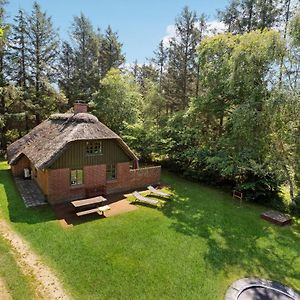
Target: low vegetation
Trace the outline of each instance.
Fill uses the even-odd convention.
[[[35,299],[36,297],[33,286],[34,282],[30,276],[24,275],[18,266],[10,247],[4,239],[0,235],[0,281],[1,285],[0,289],[1,297],[5,297],[8,293],[13,299]],[[1,206],[3,205],[3,201],[1,201]],[[2,189],[0,194],[2,197]],[[3,199],[1,196],[1,200]]]
[[[0,163],[0,183],[1,214],[30,243],[32,247],[57,274],[65,287],[75,299],[87,298],[92,299],[112,298],[117,299],[175,299],[222,299],[228,285],[233,281],[244,276],[258,276],[280,281],[300,290],[300,222],[296,219],[292,227],[280,228],[263,221],[258,216],[265,208],[246,203],[241,206],[232,200],[230,195],[221,191],[192,183],[168,173],[163,174],[163,180],[173,187],[174,196],[161,209],[139,206],[138,210],[105,219],[96,219],[67,229],[62,227],[48,207],[36,209],[26,209],[16,190],[6,161]]]

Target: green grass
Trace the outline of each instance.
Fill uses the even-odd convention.
[[[1,281],[3,281],[9,293],[13,299],[32,299],[36,298],[34,291],[33,281],[30,277],[26,276],[22,273],[13,256],[10,248],[6,241],[0,236],[0,275]]]
[[[233,281],[245,276],[257,276],[279,281],[296,289],[300,289],[300,220],[295,220],[294,225],[287,228],[276,227],[260,219],[259,215],[265,208],[247,204],[240,208],[226,193],[178,178],[168,173],[164,174],[163,180],[173,187],[174,197],[160,209],[139,206],[138,210],[105,219],[100,219],[78,225],[68,229],[62,228],[49,208],[37,209],[26,209],[16,191],[7,165],[3,161],[0,165],[0,186],[1,212],[4,217],[12,222],[14,228],[27,239],[35,250],[56,272],[66,288],[75,299],[222,299],[228,286]]]

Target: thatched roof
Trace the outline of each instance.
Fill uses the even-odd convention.
[[[55,114],[31,130],[30,132],[20,139],[8,146],[7,150],[8,160],[10,164],[14,164],[23,155],[27,156],[30,160],[37,168],[44,169],[52,164],[64,150],[68,143],[79,140],[110,139],[116,139],[120,145],[132,160],[137,160],[137,158],[134,154],[120,137],[97,119],[94,115],[86,113],[69,114]]]

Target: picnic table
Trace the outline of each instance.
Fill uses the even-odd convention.
[[[107,199],[101,196],[99,196],[95,197],[81,200],[72,201],[71,204],[76,208],[77,208],[90,205],[99,204],[107,200]]]

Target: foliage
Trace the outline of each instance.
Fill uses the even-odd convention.
[[[170,110],[173,111],[184,109],[188,106],[189,97],[194,96],[197,76],[197,71],[196,48],[201,38],[200,32],[196,25],[198,18],[195,12],[189,10],[186,6],[182,11],[178,18],[176,18],[175,23],[176,36],[170,40],[170,44],[168,52],[168,64],[167,68],[168,70],[166,78],[167,83],[166,87],[170,105]]]
[[[290,200],[294,203],[300,188],[299,89],[300,71],[299,4],[294,1],[264,1],[243,0],[229,2],[229,6],[218,15],[227,27],[227,34],[218,34],[209,31],[206,16],[184,7],[175,20],[175,36],[169,40],[160,41],[153,58],[142,64],[134,63],[131,71],[125,69],[125,60],[118,34],[109,25],[105,31],[95,30],[89,19],[82,14],[74,17],[69,38],[58,46],[59,38],[49,17],[36,2],[30,14],[20,9],[11,24],[6,23],[5,1],[0,1],[0,27],[5,29],[0,45],[0,131],[2,148],[24,134],[54,111],[63,112],[71,108],[75,100],[90,102],[94,114],[107,125],[122,136],[129,146],[134,149],[142,160],[159,162],[191,179],[208,182],[218,185],[227,185],[243,190],[247,197],[262,203],[280,203],[276,195],[283,186],[288,186]]]
[[[293,44],[298,47],[300,47],[300,9],[295,15],[291,21],[290,24],[289,32],[291,37],[292,37]]]
[[[102,38],[100,42],[99,58],[99,62],[101,71],[101,78],[104,78],[108,71],[112,68],[119,68],[125,61],[125,57],[122,53],[122,45],[119,41],[117,32],[113,32],[111,26],[108,26],[103,37]]]
[[[125,127],[125,124],[132,124],[136,122],[139,114],[139,108],[141,105],[141,96],[132,77],[128,75],[122,75],[118,69],[111,69],[106,76],[101,82],[101,87],[93,96],[93,100],[91,104],[93,108],[93,113],[103,122],[114,131],[118,133]]]
[[[272,1],[252,0],[230,0],[229,5],[223,10],[218,11],[219,20],[225,24],[228,32],[236,33],[239,34],[257,30],[257,29],[262,30],[281,26],[285,27],[284,23],[288,22],[291,11],[296,9],[292,4],[290,0],[281,1],[279,0]]]
[[[103,36],[99,31],[95,31],[89,19],[81,13],[79,17],[75,16],[71,30],[71,42],[64,42],[60,56],[60,68],[61,76],[59,80],[59,85],[66,95],[69,103],[69,108],[73,104],[75,100],[80,100],[89,101],[94,93],[99,90],[99,83],[106,75],[111,68],[120,68],[126,59],[122,53],[122,45],[118,39],[118,35],[109,25]]]

